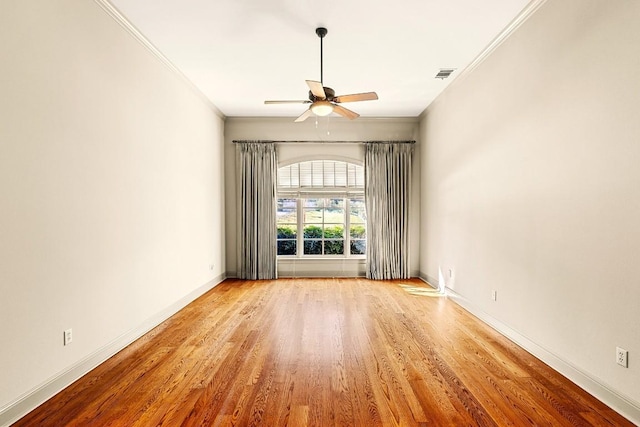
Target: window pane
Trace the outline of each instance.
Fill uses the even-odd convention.
[[[331,162],[325,161],[323,164],[323,185],[326,187],[335,187],[335,162]]]
[[[305,209],[304,212],[304,220],[305,224],[311,223],[315,223],[320,224],[323,222],[323,210],[322,208],[318,208],[316,209]]]
[[[344,240],[328,240],[324,242],[324,251],[325,255],[344,255]]]
[[[356,224],[351,224],[350,227],[350,237],[352,238],[361,239],[366,238],[366,229],[364,225]]]
[[[348,167],[347,177],[348,179],[348,186],[352,187],[356,186],[356,165],[352,164],[349,164]]]
[[[310,187],[312,182],[311,175],[312,171],[311,166],[311,162],[303,162],[299,164],[300,187]]]
[[[366,241],[364,240],[351,240],[350,245],[350,254],[353,255],[362,255],[366,254]]]
[[[358,199],[350,199],[350,222],[353,224],[366,224],[366,211],[365,204],[364,200]]]
[[[296,240],[278,240],[277,243],[277,255],[296,255],[296,250],[297,244]]]
[[[356,177],[355,186],[360,187],[364,187],[365,176],[364,171],[364,167],[358,166],[354,169],[356,169]]]
[[[297,163],[289,166],[291,173],[290,183],[292,187],[296,188],[300,186],[299,179],[299,168]]]
[[[305,240],[304,243],[304,254],[307,255],[321,255],[322,253],[322,241],[320,240]]]
[[[327,208],[324,214],[324,222],[331,224],[344,224],[344,209],[340,208],[335,209]]]
[[[335,187],[347,187],[347,162],[335,162],[334,166],[335,170]]]
[[[354,215],[353,211],[352,214],[350,217],[350,223],[353,224],[359,224],[364,225],[366,222],[366,218],[362,218],[363,215]]]
[[[278,238],[289,237],[295,237],[297,226],[297,220],[296,199],[277,199],[277,214],[276,221],[278,229]]]
[[[323,161],[312,161],[312,186],[315,187],[322,187],[323,185]]]
[[[331,239],[344,238],[344,229],[343,225],[332,225],[330,226],[325,226],[324,231],[324,237],[328,239]]]
[[[297,235],[297,226],[296,224],[292,224],[284,225],[281,224],[277,225],[277,238],[280,239],[295,239]]]
[[[310,238],[314,239],[318,239],[322,238],[322,227],[317,225],[305,225],[303,233],[303,237],[306,239]]]
[[[327,160],[318,160],[291,164],[278,169],[278,186],[282,188],[337,188],[356,188],[360,189],[364,187],[364,170],[363,166],[341,161]]]
[[[344,206],[344,199],[340,198],[338,199],[325,199],[325,206],[329,207],[330,208],[340,208]]]
[[[365,207],[365,201],[361,199],[350,199],[350,206],[353,208],[364,209]]]
[[[277,180],[278,186],[283,187],[291,187],[291,168],[290,166],[286,166],[284,167],[278,168],[277,176]]]
[[[297,207],[297,201],[296,199],[284,198],[280,198],[278,199],[277,200],[277,206],[278,210],[283,209],[294,209],[294,211]]]
[[[280,208],[277,212],[277,216],[276,220],[278,224],[295,224],[297,221],[297,214],[295,210],[282,209],[281,211]]]
[[[324,206],[324,199],[304,199],[304,207],[320,207]]]

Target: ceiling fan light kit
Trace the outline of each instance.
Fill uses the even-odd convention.
[[[350,120],[357,118],[359,114],[341,106],[339,103],[372,100],[377,100],[379,96],[374,92],[370,92],[346,95],[335,96],[335,91],[329,87],[324,87],[323,82],[323,39],[328,32],[326,28],[322,27],[318,27],[315,31],[320,39],[320,82],[311,80],[305,81],[309,87],[309,100],[295,101],[265,101],[265,104],[281,104],[294,103],[311,104],[309,108],[294,121],[299,122],[306,120],[312,114],[319,116],[327,116],[334,112]]]
[[[334,109],[334,105],[329,102],[324,100],[320,100],[313,103],[310,107],[313,113],[317,116],[326,116],[332,113]]]

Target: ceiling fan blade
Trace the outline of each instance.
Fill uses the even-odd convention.
[[[311,109],[308,109],[303,113],[297,118],[296,118],[294,122],[301,122],[305,120],[312,115],[312,113]]]
[[[314,81],[310,80],[306,80],[306,82],[314,96],[321,99],[326,99],[326,95],[323,86],[321,82]]]
[[[350,120],[352,120],[360,116],[359,115],[359,114],[354,112],[339,105],[334,104],[333,112],[334,112]]]
[[[265,103],[263,104],[298,104],[311,103],[311,101],[309,100],[267,100],[263,102]]]
[[[338,96],[333,99],[334,102],[343,103],[348,102],[352,102],[372,100],[378,100],[378,95],[374,92],[367,92],[363,93],[344,95]]]

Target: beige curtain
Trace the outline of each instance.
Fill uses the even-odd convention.
[[[275,145],[273,143],[243,142],[236,145],[239,158],[240,182],[240,222],[239,261],[239,277],[243,279],[255,280],[260,279],[277,279],[276,218],[276,186],[277,166]]]
[[[365,199],[367,214],[367,261],[366,272],[367,278],[379,280],[386,279],[402,279],[410,277],[409,228],[409,200],[411,189],[411,168],[413,148],[412,143],[402,142],[371,142],[365,144]]]

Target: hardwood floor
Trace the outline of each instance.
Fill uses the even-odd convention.
[[[444,297],[414,296],[398,285],[424,286],[418,281],[370,281],[363,279],[282,279],[275,281],[225,281],[19,421],[15,426],[164,426],[254,425],[277,426],[414,426],[431,425],[462,426],[551,425],[555,426],[634,425]]]

